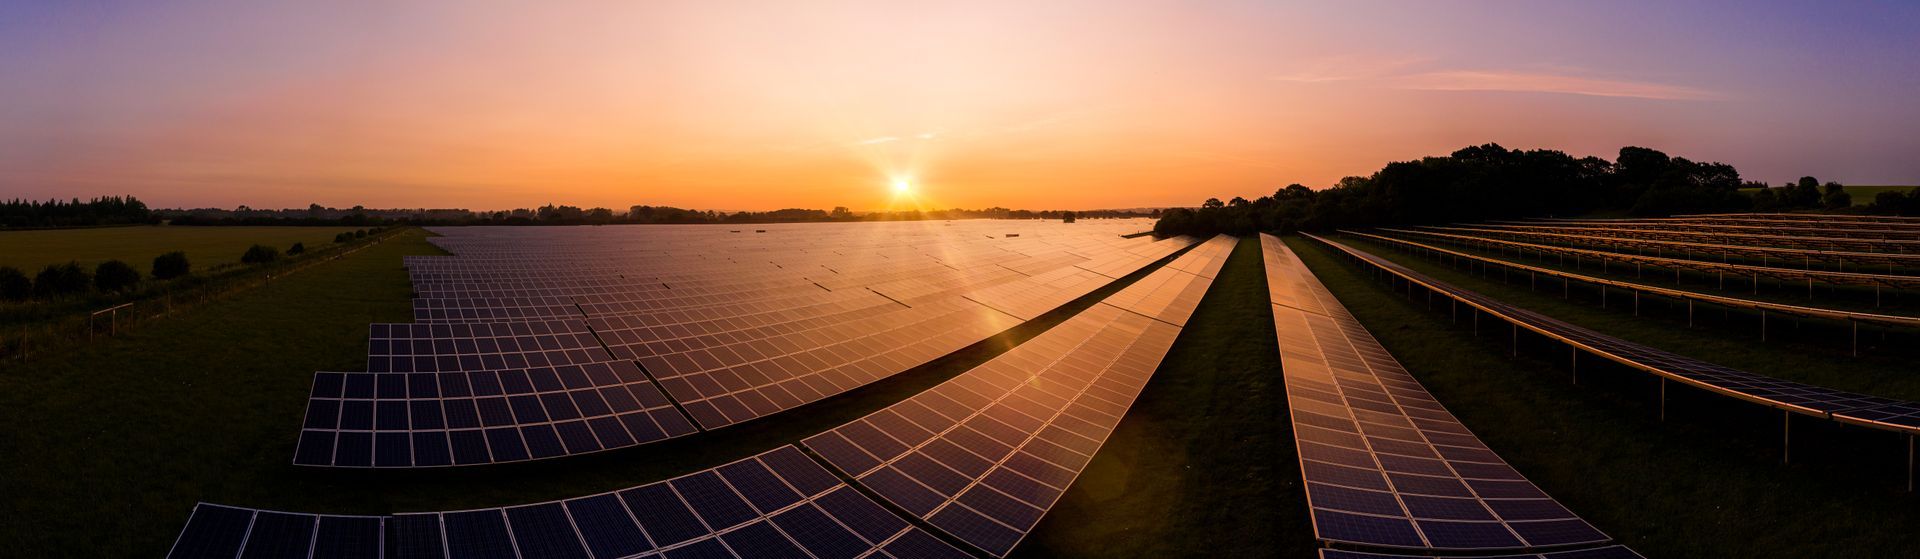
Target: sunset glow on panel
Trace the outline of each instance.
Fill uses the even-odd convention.
[[[0,195],[42,198],[84,193],[129,193],[163,206],[447,206],[492,209],[559,203],[620,208],[640,203],[734,210],[840,206],[881,210],[895,193],[871,187],[909,175],[918,194],[958,207],[1090,208],[1192,205],[1196,190],[1258,197],[1295,181],[1316,189],[1400,161],[1487,142],[1610,157],[1621,145],[1642,145],[1738,165],[1750,178],[1778,182],[1809,173],[1858,184],[1905,184],[1920,176],[1917,91],[1913,7],[1891,3],[1854,3],[1824,11],[1787,3],[1547,2],[1146,2],[980,3],[976,2],[598,3],[530,10],[455,2],[354,5],[239,2],[9,4],[0,18]]]

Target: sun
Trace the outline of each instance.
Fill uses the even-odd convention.
[[[897,179],[892,182],[893,191],[897,194],[906,194],[911,192],[912,186],[910,182],[904,179]]]

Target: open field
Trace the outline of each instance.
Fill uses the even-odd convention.
[[[1899,557],[1920,543],[1920,535],[1909,528],[1920,519],[1920,505],[1901,488],[1904,438],[1806,421],[1795,423],[1793,464],[1780,464],[1779,415],[1748,405],[1685,390],[1670,392],[1666,421],[1659,421],[1655,385],[1645,373],[1583,361],[1580,385],[1568,382],[1564,346],[1523,344],[1518,358],[1509,358],[1506,335],[1487,335],[1476,341],[1465,324],[1451,325],[1445,310],[1426,311],[1424,298],[1398,295],[1319,243],[1290,237],[1290,244],[1338,297],[1425,386],[1485,442],[1549,494],[1609,534],[1650,557]],[[1436,277],[1615,335],[1653,337],[1665,349],[1690,353],[1656,322],[1583,315],[1590,308],[1568,303],[1556,307],[1501,289],[1498,281],[1462,277],[1393,252],[1377,252]],[[1731,362],[1739,351],[1698,355]],[[1835,365],[1828,373],[1846,375],[1845,366]],[[1626,325],[1601,324],[1607,318]]]
[[[1853,206],[1864,206],[1872,203],[1878,193],[1888,191],[1907,192],[1917,187],[1911,185],[1845,185],[1845,191],[1850,195]],[[1752,188],[1743,188],[1738,191],[1750,196],[1759,190]]]
[[[455,509],[562,498],[636,485],[719,464],[835,427],[956,375],[1078,312],[1143,272],[993,339],[856,391],[761,421],[637,448],[535,463],[430,471],[346,471],[299,468],[289,464],[313,370],[360,370],[367,322],[407,319],[409,286],[400,255],[437,253],[420,232],[412,232],[247,295],[154,326],[80,354],[0,370],[0,444],[16,459],[0,460],[0,493],[9,495],[13,513],[37,521],[0,525],[0,537],[28,555],[52,555],[83,548],[108,556],[154,556],[165,552],[196,500],[309,512],[376,513]],[[1297,471],[1265,449],[1283,440],[1260,434],[1277,424],[1278,384],[1256,245],[1242,246],[1215,290],[1244,300],[1209,298],[1127,420],[1020,553],[1032,556],[1148,555],[1210,547],[1258,553],[1274,544],[1307,549],[1304,516],[1278,524],[1294,530],[1257,538],[1282,515],[1305,512],[1274,491],[1297,491]],[[1186,511],[1169,522],[1166,510]]]
[[[310,249],[331,243],[337,233],[365,228],[334,227],[226,226],[129,226],[123,227],[13,231],[0,231],[0,266],[14,266],[31,274],[45,265],[77,261],[86,266],[116,258],[130,264],[145,275],[154,256],[177,250],[186,252],[195,271],[203,271],[218,265],[238,263],[243,252],[251,245],[262,244],[274,247],[284,252],[295,242],[302,242]]]

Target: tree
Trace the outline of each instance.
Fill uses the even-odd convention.
[[[10,266],[0,267],[0,300],[13,301],[23,301],[33,296],[33,285],[31,279],[20,269]]]
[[[163,280],[168,280],[188,275],[190,271],[190,263],[184,252],[178,251],[173,251],[155,257],[152,263],[150,275],[156,279]]]
[[[125,262],[118,260],[109,260],[99,264],[94,271],[93,281],[96,288],[103,292],[115,292],[135,286],[140,280],[140,273]]]
[[[831,219],[841,220],[850,219],[854,216],[850,209],[844,206],[836,206],[831,211],[829,215]]]
[[[1074,223],[1076,220],[1076,216],[1075,212],[1071,211],[1063,211],[1062,214],[1062,223]]]
[[[1822,197],[1822,205],[1829,210],[1849,208],[1852,204],[1851,195],[1844,190],[1844,186],[1836,182],[1827,182],[1824,187],[1824,194]]]
[[[257,244],[250,247],[242,256],[241,262],[247,264],[259,264],[271,262],[277,260],[280,255],[279,251],[272,247]]]
[[[47,266],[34,277],[34,293],[36,297],[48,298],[86,292],[91,285],[91,277],[76,261],[64,264]]]

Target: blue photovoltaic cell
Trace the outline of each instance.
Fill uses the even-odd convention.
[[[1230,253],[1236,240],[1223,235],[1205,243],[1091,308],[984,364],[909,399],[804,441],[807,447],[881,498],[994,557],[1005,556],[1032,529],[1091,459],[1157,367],[1219,267],[1208,263]]]
[[[1278,238],[1262,234],[1261,239],[1296,443],[1317,538],[1329,542],[1390,548],[1483,551],[1515,551],[1605,544],[1610,538],[1553,501],[1492,452],[1438,403],[1361,325]]]
[[[395,558],[498,557],[541,558],[661,556],[670,557],[796,557],[809,553],[818,558],[869,557],[886,545],[925,552],[895,557],[965,556],[940,540],[923,541],[909,523],[843,483],[795,447],[785,447],[677,478],[619,491],[550,502],[491,509],[369,517],[293,514],[201,504],[197,507],[169,557],[236,557],[244,540],[247,556],[280,557],[312,557],[382,557]],[[903,537],[913,537],[913,544],[897,543]],[[753,492],[759,497],[749,500],[742,492]]]

